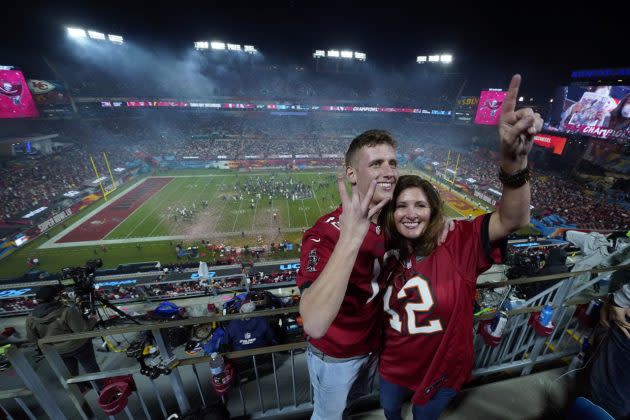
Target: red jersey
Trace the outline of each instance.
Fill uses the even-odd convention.
[[[340,358],[345,358],[368,354],[379,349],[381,339],[382,319],[382,294],[384,283],[381,275],[382,259],[384,252],[384,236],[379,226],[371,224],[355,261],[347,262],[354,265],[343,301],[338,314],[324,336],[319,339],[307,338],[311,344],[327,355]],[[313,227],[306,231],[302,241],[300,265],[296,282],[301,291],[307,288],[316,281],[326,265],[340,236],[339,217],[343,209],[339,208],[320,218]]]
[[[400,262],[396,252],[389,251],[385,262],[384,277],[388,278],[384,299],[385,344],[380,357],[380,374],[388,381],[414,390],[412,404],[423,405],[441,388],[452,388],[458,391],[470,377],[473,361],[473,303],[477,277],[495,262],[501,261],[506,241],[499,241],[491,246],[488,239],[489,213],[468,221],[457,221],[454,231],[450,232],[445,243],[437,248],[427,257],[411,257],[410,261]]]

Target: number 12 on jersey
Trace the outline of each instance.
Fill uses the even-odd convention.
[[[416,314],[430,311],[434,305],[435,301],[430,288],[428,282],[420,277],[416,276],[408,280],[403,287],[397,294],[396,298],[399,300],[405,300],[404,307],[404,317],[406,317],[408,335],[423,334],[430,334],[442,331],[442,326],[439,319],[430,320],[422,325],[417,325]],[[402,323],[399,314],[394,310],[390,308],[390,301],[394,287],[390,285],[387,289],[384,298],[384,311],[391,316],[389,322],[391,327],[402,334]],[[414,288],[418,293],[413,293]]]

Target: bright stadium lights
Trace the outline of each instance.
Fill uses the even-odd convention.
[[[549,101],[550,103],[554,103],[552,102],[554,101],[552,97]]]
[[[426,63],[427,61],[427,56],[417,56],[416,62],[419,63]]]
[[[206,41],[197,41],[199,42],[195,42],[194,45],[195,49],[200,50],[205,50],[209,49],[209,43]]]
[[[327,56],[330,57],[339,58],[340,54],[341,53],[337,50],[330,50],[327,52]]]
[[[351,58],[353,57],[353,53],[352,51],[343,50],[340,54],[342,58]]]
[[[324,50],[315,50],[314,54],[313,52],[313,57],[316,58],[321,58],[326,56],[326,54]]]
[[[108,38],[110,42],[119,44],[123,44],[123,37],[118,35],[116,35],[108,34]]]
[[[69,36],[73,38],[86,38],[87,36],[85,29],[67,27],[67,31]]]
[[[354,52],[354,58],[360,61],[366,61],[366,54],[361,52]]]
[[[225,50],[226,48],[226,47],[225,43],[215,41],[210,43],[211,48],[215,50]]]
[[[448,64],[452,62],[453,58],[453,56],[449,54],[444,54],[440,56],[440,61],[443,63]]]
[[[254,54],[258,53],[258,52],[254,46],[248,45],[244,45],[244,52],[248,53],[249,54]]]
[[[241,51],[241,45],[237,44],[232,44],[228,43],[227,45],[227,49],[230,51]]]
[[[105,40],[106,38],[104,33],[88,30],[89,31],[87,31],[90,38],[98,40]]]
[[[428,57],[428,61],[431,62],[439,62],[440,60],[440,56],[438,55],[431,55]]]
[[[521,102],[522,102],[524,101],[524,97],[522,96],[520,97],[519,97],[518,101]]]

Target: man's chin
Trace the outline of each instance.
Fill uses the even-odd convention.
[[[384,200],[391,200],[391,199],[393,195],[393,191],[377,191],[374,196],[374,200],[377,204]]]

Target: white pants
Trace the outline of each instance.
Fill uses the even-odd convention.
[[[313,354],[311,350],[307,348],[307,362],[311,384],[314,390],[314,408],[311,420],[339,420],[343,417],[347,404],[356,399],[372,392],[372,387],[377,367],[378,356],[374,353],[361,357],[342,362],[336,361],[328,361],[320,356]]]

